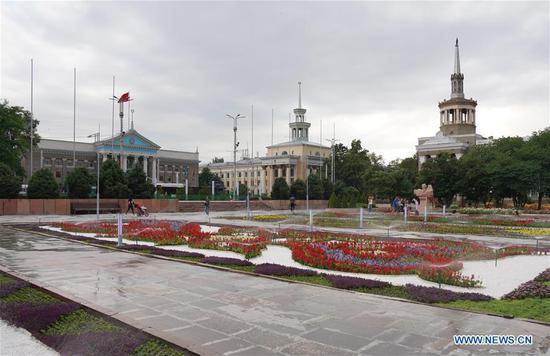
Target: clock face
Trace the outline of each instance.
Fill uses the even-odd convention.
[[[135,145],[135,140],[132,136],[129,140],[129,143],[133,145],[134,143]]]

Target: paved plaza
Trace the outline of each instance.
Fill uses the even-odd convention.
[[[550,347],[550,328],[536,323],[451,310],[394,300],[387,298],[258,277],[94,247],[78,243],[0,227],[0,264],[7,272],[11,271],[33,282],[98,309],[132,325],[136,326],[203,355],[233,354],[238,355],[353,355],[476,354],[547,354]],[[530,347],[506,346],[456,347],[451,340],[454,334],[491,334],[534,335],[534,345]]]

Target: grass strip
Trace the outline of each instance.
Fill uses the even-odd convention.
[[[292,276],[282,276],[282,278],[288,279],[290,280],[304,282],[321,285],[326,286],[332,286],[331,282],[321,275],[313,276],[306,276],[294,275]]]
[[[11,278],[4,274],[0,273],[0,284],[6,283],[10,283],[14,281],[16,281],[12,278]]]
[[[546,322],[550,322],[550,298],[527,298],[523,299],[516,299],[514,300],[506,299],[486,301],[456,301],[448,303],[437,303],[441,306],[482,312],[487,312],[508,315],[512,315],[516,317],[545,321]]]
[[[24,287],[0,299],[0,303],[12,304],[19,303],[36,304],[46,304],[61,303],[61,301],[53,296],[38,289],[31,287]]]
[[[109,322],[103,318],[95,316],[83,309],[79,309],[60,318],[48,327],[44,334],[49,335],[78,335],[86,333],[109,332],[122,332],[124,329]]]
[[[138,356],[148,356],[152,355],[159,356],[180,356],[187,355],[186,353],[176,349],[169,345],[165,343],[158,340],[150,340],[140,345],[134,350],[133,355]]]

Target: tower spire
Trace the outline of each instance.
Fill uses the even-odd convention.
[[[455,47],[454,67],[454,71],[451,77],[451,98],[464,98],[463,87],[463,82],[464,76],[461,72],[460,68],[459,49],[458,42],[458,38],[456,38]]]
[[[301,101],[301,81],[298,82],[299,99],[298,108],[302,109],[300,108],[302,108]]]
[[[460,69],[460,65],[459,52],[458,38],[456,38],[455,49],[455,53],[454,70],[454,74],[459,74],[461,73]]]

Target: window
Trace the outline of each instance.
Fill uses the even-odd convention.
[[[238,172],[238,177],[241,178],[241,172]]]
[[[290,171],[290,176],[294,176],[294,168],[291,168]]]
[[[288,155],[288,152],[286,151],[284,151],[280,154],[283,155]]]
[[[59,171],[55,171],[55,176],[56,178],[60,178],[61,176],[61,172]]]
[[[248,172],[245,172],[244,175],[245,178],[249,177],[248,176]]]

